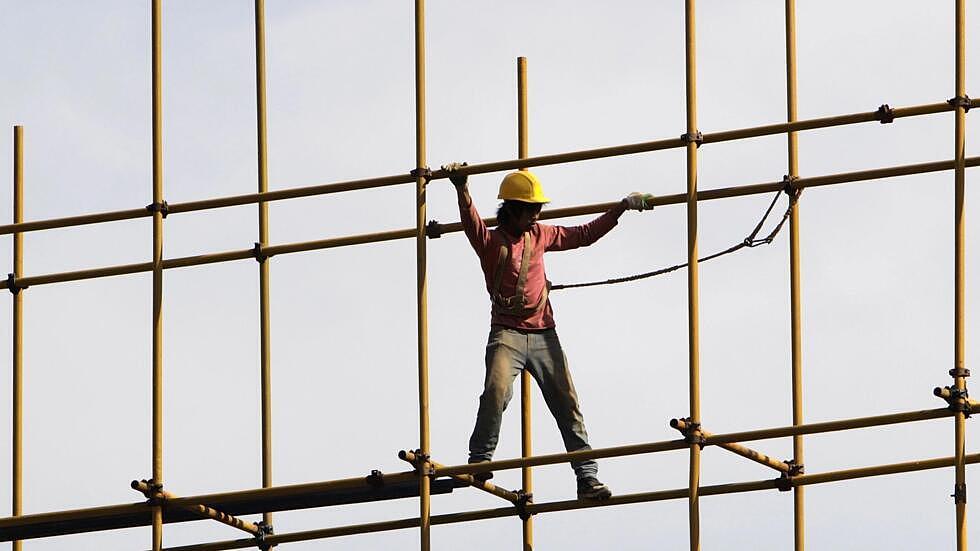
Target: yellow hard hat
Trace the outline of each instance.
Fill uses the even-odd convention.
[[[541,204],[550,202],[550,199],[544,196],[541,185],[537,177],[530,171],[523,170],[521,171],[513,172],[505,176],[500,185],[498,199],[505,200],[512,200],[524,202]]]

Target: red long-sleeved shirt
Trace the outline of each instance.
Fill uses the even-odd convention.
[[[547,282],[543,258],[544,252],[567,250],[590,245],[602,237],[617,225],[619,216],[615,208],[585,224],[572,227],[554,226],[536,223],[530,229],[533,247],[528,269],[525,290],[526,304],[538,304]],[[499,228],[488,229],[471,200],[469,206],[459,205],[461,220],[464,231],[480,260],[485,277],[487,289],[491,295],[501,244],[510,248],[510,265],[503,272],[499,291],[502,296],[511,296],[515,294],[524,246],[523,236],[514,237]],[[543,308],[524,317],[492,311],[491,324],[526,330],[541,330],[555,327],[551,304],[549,299]]]

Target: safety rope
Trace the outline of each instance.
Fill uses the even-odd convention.
[[[744,248],[753,248],[760,245],[770,244],[775,238],[789,217],[793,207],[799,199],[801,190],[797,189],[791,190],[789,185],[786,190],[777,191],[771,203],[758,223],[753,230],[743,241],[724,250],[698,259],[699,264],[734,252]],[[665,274],[687,267],[689,263],[683,263],[649,272],[606,280],[581,283],[552,285],[549,289],[556,290],[614,284],[636,281]],[[784,192],[788,194],[789,200],[787,209],[779,222],[768,235],[762,238],[756,237],[770,215],[780,196]]]

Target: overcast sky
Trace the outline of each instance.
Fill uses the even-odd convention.
[[[685,131],[683,1],[428,1],[427,6],[428,160],[432,167],[457,159],[477,163],[516,158],[516,57],[528,57],[530,152],[537,155],[675,137]],[[808,190],[801,200],[804,416],[810,422],[940,407],[930,389],[948,384],[953,355],[953,174],[948,172]],[[274,479],[278,485],[407,470],[395,454],[418,446],[414,241],[404,240],[276,257],[271,261]],[[150,1],[0,1],[0,220],[11,221],[12,125],[25,125],[25,218],[31,220],[140,207],[151,202]],[[143,274],[35,287],[25,292],[25,513],[34,513],[141,501],[127,483],[150,474],[150,275]],[[413,1],[281,0],[267,2],[267,49],[270,188],[277,189],[408,172],[415,164]],[[252,260],[165,272],[165,485],[183,496],[260,486],[257,268]],[[688,415],[687,275],[679,272],[631,284],[554,292],[552,300],[594,447],[675,439],[667,420]],[[163,13],[164,197],[171,203],[256,191],[253,2],[166,0]],[[953,1],[823,0],[798,2],[799,117],[807,118],[945,101],[953,95]],[[785,232],[775,243],[707,263],[701,269],[702,420],[715,433],[791,424],[788,247]],[[482,381],[489,306],[477,259],[461,233],[428,242],[432,458],[444,464],[464,463]],[[698,121],[703,133],[785,121],[783,1],[703,0],[698,3]],[[807,495],[807,541],[812,549],[948,549],[954,546],[953,471],[949,469],[809,487]],[[811,176],[952,158],[953,114],[806,132],[800,135],[800,175]],[[548,275],[556,284],[603,279],[661,268],[687,260],[685,208],[672,206],[625,215],[616,229],[593,247],[548,256]],[[535,539],[539,549],[686,549],[687,501],[679,500],[535,516]],[[272,203],[269,231],[273,245],[415,226],[413,185]],[[554,208],[613,201],[633,191],[672,195],[686,190],[684,151],[672,150],[537,169]],[[139,220],[27,234],[25,276],[148,260],[151,252],[151,222]],[[806,438],[807,473],[952,455],[952,420]],[[784,550],[792,546],[792,495],[773,491],[702,499],[701,530],[704,549]],[[698,186],[707,189],[779,180],[787,171],[784,135],[701,147]],[[256,206],[169,216],[165,224],[165,257],[250,248],[257,239]],[[600,477],[618,494],[687,487],[687,451],[601,461]],[[700,204],[700,249],[705,255],[742,241],[772,197],[754,196]],[[407,500],[275,514],[279,533],[417,516],[418,500]],[[434,549],[518,549],[521,523],[515,517],[433,528]],[[32,540],[26,550],[148,549],[150,528]],[[774,478],[772,470],[710,447],[703,452],[703,485]],[[292,544],[289,550],[417,547],[418,530]],[[574,498],[574,478],[566,464],[535,469],[535,500],[545,502]],[[201,522],[166,526],[166,546],[238,538],[240,531]],[[503,506],[499,498],[464,489],[433,499],[433,514]],[[534,452],[561,452],[559,433],[535,390]],[[441,180],[429,187],[429,219],[458,221],[453,190]],[[483,215],[493,215],[500,173],[471,177],[472,194]],[[967,367],[976,367],[979,294],[972,284],[967,296]],[[519,411],[516,401],[505,418],[498,459],[519,456]],[[976,172],[968,173],[967,234],[977,225]],[[790,440],[750,443],[775,458],[790,459]],[[977,282],[979,245],[967,238],[967,282]],[[0,315],[0,357],[10,358],[11,320]],[[967,74],[980,73],[977,33],[968,41]],[[1,273],[12,272],[11,236],[0,237]],[[0,516],[10,515],[10,478],[0,476]],[[0,375],[0,404],[10,404],[10,362]],[[10,437],[0,438],[0,472],[10,473]],[[980,29],[979,3],[969,1],[967,29]],[[494,479],[509,489],[521,485],[516,469]],[[968,148],[980,138],[980,125],[968,115]],[[0,407],[0,432],[9,436],[10,407]],[[972,507],[970,537],[980,539],[980,518]]]

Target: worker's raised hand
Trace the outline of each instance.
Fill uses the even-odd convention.
[[[651,210],[655,207],[653,203],[655,196],[651,194],[636,192],[631,192],[624,200],[627,204],[628,209],[640,211],[647,210]]]
[[[442,166],[441,168],[449,174],[449,179],[454,186],[459,187],[466,185],[468,178],[466,174],[458,174],[459,169],[468,166],[466,162],[454,162]]]

